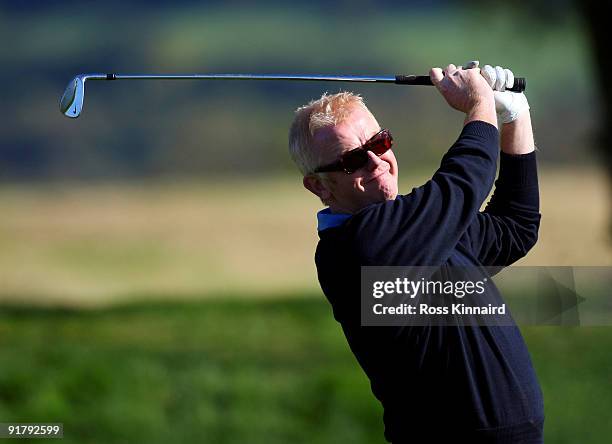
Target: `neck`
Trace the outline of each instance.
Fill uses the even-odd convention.
[[[335,203],[329,204],[330,213],[339,214],[353,214],[357,211],[356,210],[352,210],[348,208],[340,206]]]

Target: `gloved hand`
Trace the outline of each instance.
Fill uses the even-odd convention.
[[[514,79],[513,73],[508,69],[504,69],[499,66],[493,67],[489,65],[485,65],[481,70],[481,74],[487,81],[494,91],[496,110],[498,117],[502,123],[509,123],[517,119],[521,113],[530,109],[525,94],[505,90],[513,85]]]

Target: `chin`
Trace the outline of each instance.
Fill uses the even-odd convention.
[[[379,185],[379,189],[382,195],[384,200],[394,200],[397,196],[398,192],[398,188],[396,184],[394,183],[385,182],[380,184]]]
[[[385,193],[385,200],[395,200],[398,194],[398,192],[388,192],[390,193]]]

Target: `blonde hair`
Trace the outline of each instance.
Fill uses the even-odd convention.
[[[368,110],[361,96],[350,92],[341,92],[331,95],[324,93],[320,98],[300,107],[295,110],[295,117],[289,131],[289,150],[293,160],[304,176],[312,174],[318,166],[319,156],[315,149],[313,137],[316,131],[322,128],[336,125],[344,121],[356,106]]]

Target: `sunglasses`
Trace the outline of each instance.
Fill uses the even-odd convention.
[[[390,149],[393,143],[392,135],[388,129],[382,129],[360,147],[351,150],[344,153],[339,160],[330,164],[316,168],[313,173],[343,171],[347,174],[351,174],[363,167],[367,164],[369,157],[367,153],[369,150],[378,156],[382,155]]]

